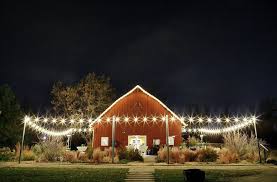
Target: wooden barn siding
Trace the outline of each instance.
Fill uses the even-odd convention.
[[[140,91],[136,91],[131,94],[119,102],[110,110],[102,117],[102,122],[94,126],[94,147],[101,147],[101,137],[109,137],[109,144],[111,147],[112,127],[112,119],[109,124],[106,120],[107,117],[112,117],[113,115],[120,116],[129,116],[132,121],[134,116],[138,116],[140,119],[144,116],[158,116],[168,114],[169,116],[169,135],[171,136],[175,135],[174,145],[178,145],[182,142],[181,131],[181,124],[179,121],[173,122],[170,121],[171,114],[157,102],[147,95]],[[128,135],[147,135],[147,145],[152,148],[153,139],[161,139],[161,145],[166,144],[165,127],[165,122],[157,120],[157,124],[152,122],[144,124],[139,121],[139,124],[137,123],[130,122],[126,124],[121,122],[116,124],[116,132],[115,139],[116,137],[117,146],[128,146]],[[142,107],[136,107],[139,105],[135,103],[140,103]]]

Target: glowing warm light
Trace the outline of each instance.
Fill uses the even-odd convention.
[[[192,117],[191,118],[190,116],[189,121],[191,124],[194,120],[194,118]]]
[[[239,122],[239,119],[237,117],[233,120],[236,122]]]
[[[220,120],[222,119],[218,118],[217,117],[216,122],[220,123],[222,121]]]
[[[213,121],[211,120],[213,119],[209,118],[206,120],[210,123]]]
[[[125,117],[124,120],[126,122],[128,122],[129,121],[129,117]]]
[[[227,118],[224,120],[228,123],[231,121],[229,120],[231,119]]]
[[[138,117],[134,117],[134,122],[138,122]]]
[[[247,120],[246,116],[245,118],[244,116],[243,121],[246,122]]]
[[[103,120],[100,118],[96,121],[99,123]]]
[[[172,116],[170,119],[172,122],[175,121],[175,117]]]
[[[85,132],[88,130],[86,129],[82,130]]]
[[[31,120],[29,116],[25,116],[24,118],[24,122],[29,122]]]
[[[193,130],[189,129],[188,128],[188,132],[191,132]]]
[[[39,121],[39,118],[37,116],[34,121],[37,122]]]
[[[164,115],[162,118],[162,121],[165,121],[166,119],[166,117]]]
[[[61,124],[65,124],[65,119],[61,119]]]
[[[119,122],[120,118],[118,117],[116,117],[115,121],[116,119],[116,122]]]
[[[110,122],[110,117],[107,117],[106,121],[109,122]]]
[[[143,120],[145,123],[147,121],[147,117],[144,117]]]
[[[91,130],[93,129],[89,128],[89,132],[93,131]]]
[[[85,121],[82,119],[80,119],[79,122],[82,123]]]
[[[90,117],[88,121],[90,124],[92,121],[92,119]]]
[[[180,118],[181,122],[184,122],[185,118],[183,117]]]
[[[45,117],[43,120],[44,123],[47,123],[48,121],[47,117],[46,119]]]
[[[155,122],[158,120],[156,119],[158,118],[154,117],[151,119]]]
[[[257,117],[256,116],[252,116],[251,118],[253,122],[256,122],[257,121]]]
[[[80,132],[83,130],[81,129],[77,130]]]
[[[52,121],[54,123],[58,122],[57,121],[57,119],[53,118]]]
[[[199,124],[200,123],[204,122],[203,121],[203,120],[200,116],[198,119]]]
[[[70,121],[71,125],[72,124],[75,122],[72,118]]]

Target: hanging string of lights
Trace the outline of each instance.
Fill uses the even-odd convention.
[[[44,123],[56,125],[66,125],[64,126],[73,125],[80,124],[80,125],[84,124],[88,124],[90,125],[95,123],[106,122],[111,122],[112,118],[113,117],[100,118],[96,120],[93,120],[93,118],[81,118],[77,119],[72,117],[66,118],[68,119],[61,117],[43,117],[33,116],[29,116],[27,117],[33,118],[34,122],[37,123]],[[238,117],[239,116],[227,117],[216,117],[194,116],[182,116],[180,117],[179,117],[181,122],[183,123],[183,122],[187,124],[206,123],[240,123],[238,122],[249,120],[249,117],[244,116]],[[140,122],[150,122],[165,121],[165,116],[163,115],[159,115],[161,116],[141,116],[143,117],[135,116],[116,116],[116,121],[119,122],[129,122],[131,121],[139,123]],[[168,119],[173,122],[179,120],[175,117],[173,116]],[[251,118],[252,118],[256,116],[252,116]]]
[[[105,122],[109,123],[112,121],[112,117],[101,118],[94,120],[91,118],[85,118],[73,119],[73,117],[68,119],[61,117],[45,117],[29,116],[25,116],[24,121],[28,126],[38,132],[53,136],[62,136],[74,133],[75,132],[92,132],[91,125],[95,124],[99,124]],[[256,116],[246,117],[247,116],[237,117],[238,116],[230,117],[210,117],[196,116],[194,117],[190,116],[182,117],[179,117],[183,126],[187,126],[187,124],[194,125],[200,123],[235,123],[234,125],[221,128],[184,128],[182,132],[197,132],[209,134],[219,134],[233,131],[241,129],[246,127],[251,124],[256,122],[257,118]],[[153,123],[165,121],[166,117],[162,115],[160,116],[145,116],[141,117],[135,116],[132,117],[128,116],[116,116],[116,122],[121,123],[119,122],[127,123],[131,122],[138,123],[146,123],[153,122]],[[49,130],[49,125],[63,125],[68,128],[62,131]],[[178,120],[176,117],[173,116],[169,118],[169,121],[174,122]],[[40,125],[48,125],[48,127],[43,127]],[[78,128],[76,128],[76,125],[81,126]],[[87,125],[87,127],[84,126]]]
[[[67,129],[59,131],[55,130],[51,130],[46,127],[43,127],[37,124],[38,122],[37,118],[36,118],[32,120],[32,118],[28,116],[25,116],[24,121],[29,127],[37,132],[45,134],[51,136],[62,136],[71,135],[77,132],[92,132],[92,129],[90,128],[75,128],[71,127]]]
[[[232,132],[248,127],[256,122],[256,117],[251,117],[253,118],[245,119],[242,122],[235,124],[234,125],[221,128],[183,128],[183,132],[187,132],[191,133],[191,132],[195,133],[210,134],[214,135],[221,134],[225,133]]]

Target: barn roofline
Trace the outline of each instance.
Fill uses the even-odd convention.
[[[142,88],[141,86],[137,85],[136,86],[125,94],[123,95],[115,101],[103,112],[91,123],[91,126],[97,121],[104,115],[115,105],[120,101],[125,98],[125,97],[129,95],[137,89],[141,90],[144,93],[156,101],[169,112],[178,120],[184,125],[185,125],[185,124],[180,117],[167,107],[164,103],[154,96]]]

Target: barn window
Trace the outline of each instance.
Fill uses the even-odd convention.
[[[174,145],[174,140],[175,136],[169,136],[168,139],[168,144],[170,145]]]
[[[101,146],[109,146],[109,137],[101,137]]]

